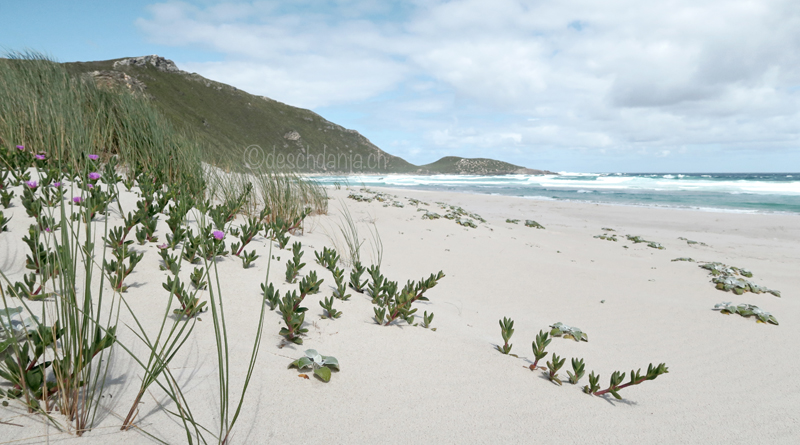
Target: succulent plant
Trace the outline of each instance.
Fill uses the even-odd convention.
[[[616,234],[602,234],[600,235],[596,235],[592,237],[595,238],[604,240],[617,242],[618,240]]]
[[[781,296],[780,291],[768,288],[754,283],[741,277],[752,278],[753,273],[747,269],[730,266],[717,262],[699,264],[699,267],[708,270],[712,277],[711,281],[717,289],[725,291],[730,291],[737,295],[741,295],[746,292],[750,292],[758,294],[763,293],[769,293],[779,297]]]
[[[585,372],[585,365],[583,359],[572,358],[571,363],[574,372],[567,371],[569,378],[570,383],[577,384],[580,379],[584,376]]]
[[[323,316],[323,318],[327,318],[334,319],[339,318],[342,314],[342,312],[337,310],[332,307],[334,298],[332,297],[323,298],[323,301],[319,302],[320,306],[326,311],[327,316]]]
[[[8,231],[7,225],[11,218],[6,218],[3,213],[4,212],[0,211],[0,233],[6,231]]]
[[[286,262],[286,281],[289,283],[294,283],[299,272],[305,265],[305,263],[300,262],[304,252],[301,251],[302,246],[300,242],[295,242],[292,246],[293,259]]]
[[[550,362],[547,362],[548,373],[548,377],[550,381],[555,383],[559,385],[563,385],[561,381],[558,377],[557,373],[563,365],[566,359],[567,358],[558,358],[560,357],[553,352]]]
[[[538,362],[542,359],[547,356],[546,347],[548,346],[552,339],[548,337],[548,333],[541,330],[535,339],[532,343],[532,348],[535,359],[534,363],[528,367],[534,372],[538,367]],[[541,369],[545,369],[543,366]]]
[[[299,306],[303,299],[297,295],[296,291],[289,292],[287,291],[283,299],[279,301],[279,309],[286,327],[281,329],[279,334],[283,336],[288,340],[296,344],[302,344],[303,340],[298,336],[305,333],[309,330],[302,327],[304,322],[305,312],[309,309]]]
[[[249,252],[247,251],[243,251],[240,257],[242,261],[243,265],[245,269],[249,268],[254,261],[258,258],[259,258],[259,255],[257,255],[255,250],[253,250]]]
[[[559,337],[570,338],[576,341],[588,341],[588,335],[579,328],[566,325],[560,322],[558,322],[553,325],[549,326],[552,328],[550,334],[551,336],[555,337]]]
[[[344,271],[336,266],[332,272],[336,287],[333,292],[333,296],[341,300],[345,301],[349,299],[351,295],[347,293],[347,286],[344,282]]]
[[[420,280],[416,282],[408,281],[402,290],[398,291],[396,282],[392,281],[388,281],[380,287],[380,292],[376,289],[372,289],[375,293],[373,296],[373,303],[377,305],[375,309],[376,319],[379,324],[384,322],[384,314],[385,316],[385,326],[389,325],[398,319],[403,319],[409,324],[413,324],[414,314],[418,310],[412,307],[413,303],[419,301],[429,301],[424,295],[427,291],[437,285],[438,281],[445,276],[441,270],[438,274],[431,274],[429,278]],[[381,277],[378,271],[376,277]]]
[[[509,344],[509,341],[512,336],[514,332],[513,326],[514,322],[512,319],[504,317],[499,323],[501,328],[501,334],[504,341],[504,345],[502,346],[497,345],[496,348],[499,351],[504,354],[508,354],[512,348],[513,344]]]
[[[648,247],[654,248],[660,250],[666,250],[661,244],[656,242],[643,239],[641,236],[626,235],[627,239],[635,244],[642,243],[646,243]]]
[[[532,220],[526,220],[525,222],[525,226],[528,227],[540,229],[544,229],[546,228],[537,222]]]
[[[456,220],[456,223],[462,226],[467,227],[473,228],[477,228],[477,226],[471,219],[465,218],[460,218]]]
[[[362,293],[364,292],[364,288],[368,282],[367,280],[361,281],[361,277],[366,270],[360,262],[356,261],[353,265],[350,275],[349,286],[357,292]]]
[[[317,263],[321,265],[333,273],[340,258],[335,249],[324,247],[323,248],[322,252],[315,252]]]
[[[289,368],[296,367],[299,371],[308,368],[312,368],[314,375],[324,382],[329,382],[331,377],[331,369],[340,370],[337,358],[330,356],[323,356],[313,349],[305,350],[305,356],[293,362],[289,366]]]
[[[190,282],[195,288],[199,290],[207,288],[208,284],[204,277],[206,272],[200,267],[196,267],[190,275]]]
[[[600,390],[599,381],[599,375],[595,375],[593,371],[589,376],[590,384],[584,387],[584,392],[588,394],[600,396],[609,393],[617,399],[622,399],[618,392],[620,390],[633,385],[637,385],[647,380],[654,380],[660,375],[668,373],[668,369],[664,362],[655,367],[650,363],[647,372],[644,376],[640,375],[641,368],[635,372],[631,369],[631,379],[629,383],[621,384],[625,379],[626,373],[617,371],[613,372],[610,379],[610,383],[608,388],[604,390]]]
[[[506,219],[505,223],[518,224],[520,220],[518,219]]]
[[[434,315],[433,311],[429,316],[426,310],[423,316],[423,323],[422,327],[429,328],[434,316]]]
[[[724,314],[738,314],[744,317],[756,316],[757,323],[768,323],[777,325],[779,324],[776,318],[768,312],[761,309],[757,306],[749,304],[740,304],[736,306],[729,302],[724,302],[715,305],[714,309],[717,310]]]

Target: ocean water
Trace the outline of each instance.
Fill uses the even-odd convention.
[[[744,174],[728,173],[674,173],[670,174],[630,173],[576,173],[562,172],[558,175],[506,175],[502,176],[448,175],[419,176],[413,175],[385,175],[321,176],[314,178],[324,185],[347,184],[352,186],[383,187],[514,196],[533,199],[560,200],[629,205],[669,207],[709,210],[762,213],[789,213],[800,214],[800,173],[748,173]]]

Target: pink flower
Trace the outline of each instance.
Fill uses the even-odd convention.
[[[60,188],[62,185],[62,183],[60,182],[55,182],[51,184],[51,187]]]
[[[89,172],[88,178],[91,180],[96,180],[100,179],[101,175],[100,173],[96,172],[91,172],[90,174]]]
[[[47,232],[51,232],[51,229],[48,227],[47,226],[44,230]]]
[[[21,151],[25,149],[26,148],[22,145],[17,145],[16,148]]]
[[[37,160],[45,160],[45,155],[43,154],[39,154],[35,155],[35,157]]]
[[[87,187],[90,189],[94,188],[94,185],[92,184],[87,184]]]
[[[76,196],[72,198],[72,200],[73,202],[79,204],[83,201],[83,198],[79,196]]]
[[[217,230],[216,230],[212,232],[213,237],[218,240],[222,240],[224,237],[224,232]]]
[[[162,249],[166,249],[168,246],[169,245],[165,243],[163,244],[157,245],[157,248]]]
[[[94,160],[98,160],[99,158],[99,156],[95,154],[89,154],[88,157],[89,159]]]
[[[28,187],[32,189],[36,189],[38,186],[38,185],[37,181],[32,181],[26,181],[25,183]]]

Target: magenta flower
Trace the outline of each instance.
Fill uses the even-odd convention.
[[[79,203],[83,202],[83,198],[80,196],[76,196],[72,198],[72,201],[77,204],[81,204]]]
[[[51,232],[51,229],[48,227],[47,226],[44,230],[47,232]]]
[[[51,187],[60,188],[62,185],[62,183],[60,182],[55,182],[51,184]]]
[[[217,230],[216,230],[212,232],[213,237],[218,240],[222,240],[224,237],[224,232]]]
[[[25,149],[26,148],[22,145],[17,145],[16,148],[21,151]]]
[[[36,189],[38,186],[38,185],[37,181],[32,181],[26,181],[25,183],[28,187],[32,189]]]
[[[91,180],[96,180],[100,179],[101,175],[100,173],[96,172],[91,172],[90,174],[89,172],[88,178]]]
[[[99,158],[99,156],[95,154],[89,154],[88,157],[89,159],[94,160],[98,160]]]
[[[90,189],[94,188],[94,185],[92,184],[87,184],[87,187]]]
[[[35,157],[36,159],[42,161],[40,160],[45,160],[45,155],[43,154],[39,154],[35,155]]]

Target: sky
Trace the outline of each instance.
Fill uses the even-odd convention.
[[[334,123],[357,130],[381,148],[420,166],[445,156],[488,157],[532,168],[577,172],[800,172],[800,0],[667,0],[649,3],[639,0],[517,0],[386,1],[354,0],[324,1],[70,1],[4,1],[0,3],[0,50],[38,50],[62,62],[99,60],[154,54],[176,61],[178,68],[295,106],[311,109]]]

